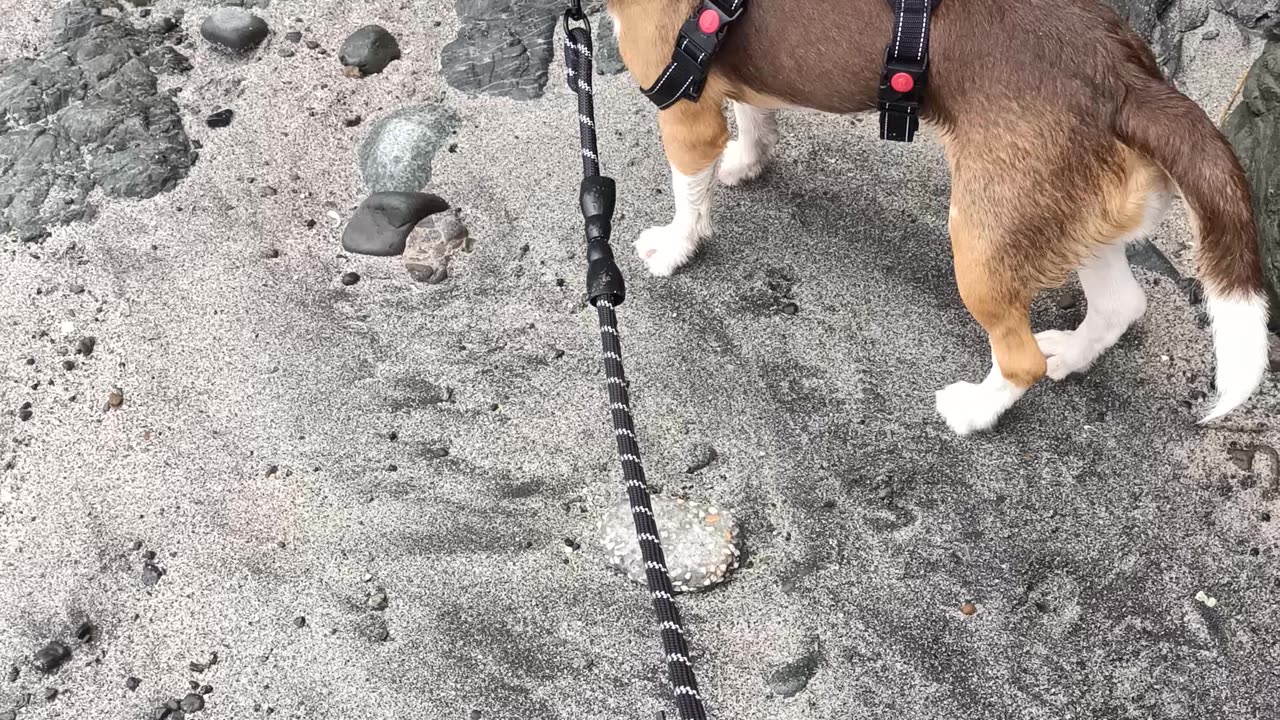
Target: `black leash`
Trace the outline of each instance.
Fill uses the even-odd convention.
[[[588,300],[597,308],[611,415],[627,494],[646,571],[646,579],[659,626],[669,676],[681,720],[703,720],[707,717],[699,692],[659,538],[633,424],[623,364],[615,308],[625,300],[625,286],[609,245],[616,190],[613,179],[601,175],[597,149],[593,91],[592,43],[590,25],[579,0],[564,14],[566,75],[570,89],[576,93],[584,179],[580,189],[580,204],[586,227]]]

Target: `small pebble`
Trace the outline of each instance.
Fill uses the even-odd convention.
[[[277,50],[277,55],[283,58],[288,58],[293,57],[297,52],[291,48],[286,47],[282,47]]]
[[[44,673],[52,673],[59,669],[65,662],[71,658],[71,650],[63,643],[56,641],[52,641],[35,653],[32,664],[40,671]]]
[[[343,123],[345,127],[354,127],[359,125],[363,122],[363,117],[359,115],[352,115],[344,118]]]
[[[341,276],[341,283],[345,286],[352,286],[358,283],[361,278],[359,274],[355,272],[348,272]]]
[[[298,628],[304,628],[307,624],[306,618],[303,616],[299,616],[293,619],[293,625]]]
[[[382,611],[387,609],[389,605],[389,599],[384,591],[379,590],[369,597],[368,606],[373,610],[378,611]]]
[[[142,582],[145,587],[151,587],[156,585],[165,574],[164,569],[149,561],[144,563],[141,578]]]
[[[126,688],[131,691],[136,691],[139,686],[140,686],[141,682],[140,678],[130,676],[126,678],[125,683]]]
[[[109,407],[114,408],[118,408],[123,404],[124,400],[123,391],[117,387],[109,393],[107,402]]]
[[[50,687],[46,689],[44,693],[44,698],[46,702],[53,702],[57,698],[59,693],[58,689]]]
[[[783,314],[790,315],[794,315],[798,313],[799,309],[797,304],[789,302],[782,305],[780,309]]]
[[[230,108],[217,111],[209,115],[206,120],[206,125],[210,128],[223,128],[228,127],[231,123],[235,112]]]
[[[180,704],[181,710],[188,713],[197,712],[205,708],[205,703],[204,698],[200,695],[195,693],[191,693],[184,697]]]
[[[302,38],[302,33],[296,30],[288,32],[283,37],[288,41],[295,44],[300,42]]]
[[[977,610],[976,606],[971,602],[965,602],[961,607],[961,611],[963,615],[967,616],[971,616],[975,614]]]
[[[78,639],[86,643],[92,643],[96,638],[98,634],[98,629],[91,621],[85,621],[78,626],[75,634]]]
[[[10,668],[6,676],[7,681],[11,683],[17,681],[20,676],[20,669],[15,665]]]
[[[87,357],[92,355],[96,347],[96,337],[92,336],[86,336],[79,339],[76,346],[76,353],[83,356]]]

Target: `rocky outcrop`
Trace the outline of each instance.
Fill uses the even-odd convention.
[[[1243,100],[1228,118],[1223,130],[1234,147],[1250,179],[1259,227],[1264,273],[1273,310],[1273,319],[1280,311],[1280,42],[1272,42],[1251,68],[1243,89]]]
[[[157,74],[186,71],[191,65],[168,41],[180,40],[175,24],[158,24],[148,31],[84,5],[74,4],[54,15],[53,46],[39,57],[0,64],[0,233],[16,232],[23,241],[42,238],[50,227],[91,216],[90,194],[96,187],[113,197],[147,198],[170,189],[186,176],[194,155],[174,100],[157,90]]]

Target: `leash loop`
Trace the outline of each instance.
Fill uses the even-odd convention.
[[[615,181],[602,175],[598,153],[594,101],[591,29],[579,0],[565,13],[565,61],[568,86],[578,97],[578,122],[584,178],[580,188],[580,205],[584,220],[587,245],[587,297],[597,310],[610,411],[625,487],[646,572],[647,585],[656,616],[674,700],[681,720],[707,720],[707,715],[698,688],[666,564],[650,500],[633,421],[615,309],[625,298],[625,286],[609,245],[616,194]]]

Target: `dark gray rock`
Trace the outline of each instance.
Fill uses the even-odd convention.
[[[372,192],[396,191],[417,192],[430,181],[432,159],[457,124],[457,117],[450,111],[435,105],[417,105],[401,109],[375,123],[360,148],[359,159],[363,179]]]
[[[365,200],[353,215],[343,232],[342,243],[344,249],[354,253],[377,256],[395,256],[403,253],[410,233],[424,217],[449,209],[448,203],[438,196],[425,193],[393,192],[382,192],[373,194]]]
[[[1114,9],[1149,43],[1166,75],[1175,75],[1181,67],[1183,37],[1184,32],[1202,27],[1207,20],[1210,7],[1209,0],[1103,0]]]
[[[1280,0],[1216,0],[1217,5],[1221,11],[1234,18],[1246,28],[1262,31],[1273,37],[1280,37]]]
[[[1169,259],[1150,240],[1144,239],[1139,241],[1131,243],[1126,246],[1126,255],[1131,265],[1142,268],[1174,280],[1181,280],[1181,275]]]
[[[187,713],[197,712],[204,709],[205,703],[204,699],[201,695],[194,693],[190,693],[183,698],[179,704],[181,710]]]
[[[268,25],[264,20],[242,9],[234,7],[220,7],[212,12],[201,24],[200,33],[208,41],[221,49],[236,53],[242,53],[254,49],[264,41],[269,33]]]
[[[1280,307],[1280,42],[1270,42],[1249,72],[1242,92],[1243,100],[1226,121],[1224,131],[1239,156],[1251,183],[1259,228],[1264,277],[1272,306],[1273,328],[1277,324],[1275,318]]]
[[[339,59],[344,66],[357,69],[363,75],[378,74],[392,62],[401,58],[401,51],[395,36],[380,26],[371,24],[358,29],[345,40],[340,50]]]
[[[454,88],[473,95],[501,96],[524,100],[541,97],[548,79],[548,68],[555,50],[553,35],[564,4],[558,0],[458,0],[456,6],[461,22],[458,37],[444,47],[441,57],[442,70],[448,83]]]
[[[49,673],[57,671],[72,655],[71,651],[64,643],[57,641],[51,641],[34,654],[32,663],[40,672]]]
[[[127,20],[110,18],[85,5],[73,3],[55,18],[54,45],[38,57],[0,64],[0,233],[16,232],[22,240],[37,240],[46,234],[48,226],[90,218],[94,211],[87,197],[96,187],[115,197],[147,198],[172,188],[187,175],[193,154],[177,108],[170,95],[158,93],[156,72],[182,72],[189,64],[180,52],[164,45],[164,37],[130,25]]]
[[[607,13],[602,13],[597,20],[593,62],[598,75],[612,75],[624,72],[626,68],[620,53],[614,28],[612,16]]]
[[[814,653],[809,653],[778,668],[769,674],[766,680],[771,692],[780,697],[791,697],[804,690],[808,683],[816,673],[818,668],[818,656]]]

